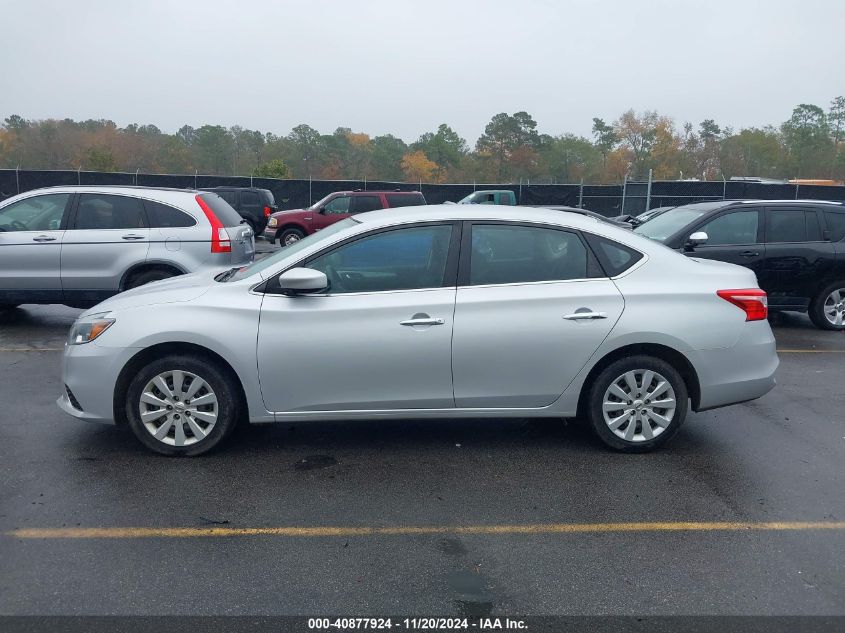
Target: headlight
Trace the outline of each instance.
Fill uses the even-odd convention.
[[[268,226],[273,227],[275,227],[277,224],[277,219],[271,217],[268,222]]]
[[[107,313],[96,314],[77,320],[71,328],[67,341],[69,345],[77,345],[87,343],[96,339],[112,325],[116,320],[112,318],[106,318]]]

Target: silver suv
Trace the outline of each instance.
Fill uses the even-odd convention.
[[[181,274],[247,264],[254,260],[254,238],[252,230],[224,200],[214,193],[175,189],[107,186],[68,186],[33,190],[0,202],[0,308],[27,303],[61,303],[85,308],[127,289]]]

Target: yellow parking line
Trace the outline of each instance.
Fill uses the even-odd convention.
[[[832,350],[810,349],[777,349],[776,351],[779,353],[845,353],[845,350]]]
[[[99,527],[75,528],[24,528],[6,532],[6,536],[28,539],[154,538],[221,537],[249,536],[314,537],[339,537],[447,534],[482,535],[599,533],[626,532],[715,531],[747,531],[845,530],[845,521],[827,522],[651,522],[531,524],[440,526],[348,527]]]

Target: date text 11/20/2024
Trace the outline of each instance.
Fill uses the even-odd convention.
[[[475,619],[465,618],[448,618],[424,617],[396,619],[392,618],[369,618],[358,617],[354,618],[309,618],[307,622],[308,630],[387,630],[395,628],[399,629],[437,631],[444,630],[524,630],[528,628],[524,620],[508,618],[489,618],[483,617]]]

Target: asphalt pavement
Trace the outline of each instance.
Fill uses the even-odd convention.
[[[344,615],[709,614],[845,615],[845,397],[842,386],[845,334],[816,331],[802,315],[786,315],[773,319],[781,357],[777,389],[755,402],[692,415],[666,449],[643,456],[608,452],[578,420],[381,421],[281,424],[243,428],[226,448],[196,459],[170,459],[147,452],[128,432],[74,420],[56,408],[60,388],[60,351],[67,329],[79,311],[59,306],[27,306],[0,315],[0,614],[340,614]]]

